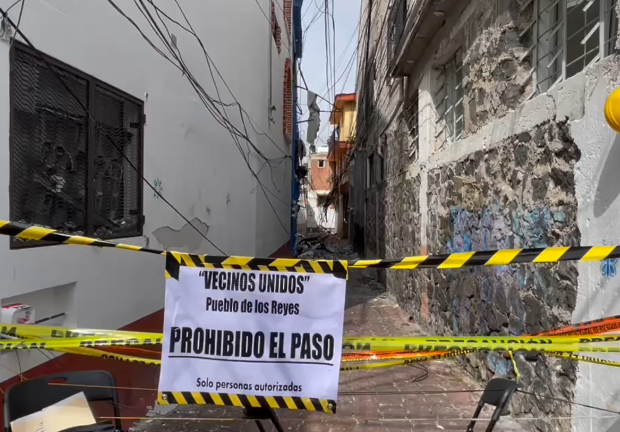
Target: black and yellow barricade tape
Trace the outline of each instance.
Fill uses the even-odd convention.
[[[0,220],[0,234],[18,238],[23,240],[40,241],[45,241],[69,245],[77,245],[88,246],[105,247],[144,252],[162,255],[166,253],[164,251],[158,250],[126,244],[117,243],[80,236],[70,235],[61,233],[57,230],[35,226],[30,226],[18,223]]]
[[[612,258],[620,258],[620,246],[577,246],[575,247],[560,247],[479,251],[436,255],[413,256],[396,259],[382,259],[343,261],[258,258],[253,257],[197,255],[178,252],[173,252],[181,265],[195,266],[209,268],[237,269],[287,272],[346,274],[347,268],[354,269],[381,268],[400,270],[409,270],[426,268],[451,269],[473,266],[495,266],[525,263],[556,263],[562,261],[579,261],[586,262],[601,261]],[[11,236],[26,240],[47,241],[63,244],[107,247],[165,255],[170,255],[165,251],[79,236],[74,236],[61,233],[56,230],[0,220],[0,234]]]
[[[349,262],[349,269],[382,268],[400,270],[407,270],[431,268],[442,269],[456,269],[473,266],[496,266],[525,263],[554,263],[562,261],[581,261],[585,262],[598,261],[613,258],[620,258],[620,246],[583,246],[579,247],[559,247],[524,249],[511,249],[456,253],[441,255],[414,256],[397,259],[357,260]]]
[[[158,402],[163,405],[171,404],[188,405],[192,404],[199,405],[211,405],[226,406],[264,408],[317,411],[328,413],[336,413],[336,401],[330,400],[285,396],[254,396],[238,394],[195,392],[163,392],[158,394]]]
[[[180,252],[170,252],[131,245],[117,243],[80,236],[67,235],[52,229],[35,226],[29,226],[12,222],[0,220],[0,234],[15,237],[25,240],[54,242],[60,244],[104,247],[143,252],[174,257],[178,265],[216,269],[222,269],[255,270],[269,272],[288,272],[326,274],[332,274],[337,277],[347,279],[347,261],[264,258],[233,256],[218,256],[191,254]],[[166,277],[170,276],[167,269]]]
[[[241,257],[222,257],[206,255],[198,255],[174,252],[166,254],[166,274],[173,278],[178,280],[180,267],[184,266],[191,267],[197,267],[211,269],[232,269],[249,271],[254,270],[268,272],[287,272],[321,274],[332,274],[336,277],[346,279],[347,277],[347,261],[328,260],[322,261],[315,261],[296,259],[283,259],[263,258]]]

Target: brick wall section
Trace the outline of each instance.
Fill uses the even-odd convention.
[[[293,124],[293,114],[292,91],[292,77],[291,62],[290,58],[285,59],[284,72],[284,83],[283,106],[283,122],[284,134],[289,142],[292,140]]]
[[[292,31],[292,22],[291,24],[292,16],[292,0],[284,0],[284,7],[283,7],[288,34],[291,35]]]
[[[331,165],[327,161],[327,155],[326,154],[322,155],[313,155],[311,162],[311,189],[318,191],[328,191],[331,189],[330,182],[332,172]],[[319,161],[324,161],[325,165],[322,169],[319,166]]]

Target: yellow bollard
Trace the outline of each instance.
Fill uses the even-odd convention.
[[[618,88],[609,96],[606,102],[605,107],[605,116],[606,120],[611,128],[618,133],[620,133],[620,88]]]

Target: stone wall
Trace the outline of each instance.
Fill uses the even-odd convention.
[[[580,245],[580,234],[577,224],[577,201],[575,195],[574,167],[580,158],[580,152],[571,137],[566,122],[548,122],[530,131],[513,136],[489,151],[478,151],[458,161],[429,171],[429,210],[427,237],[433,253],[445,253],[501,249]],[[412,314],[426,321],[432,330],[443,334],[472,335],[519,335],[536,333],[570,323],[577,296],[577,269],[575,263],[562,263],[556,266],[526,265],[489,268],[480,267],[453,271],[430,271],[427,298],[416,301],[420,305],[428,302],[430,315],[426,318],[412,306]],[[571,362],[539,357],[534,361],[527,361],[517,354],[523,384],[540,395],[573,398],[575,369]],[[467,370],[485,382],[495,376],[516,377],[511,361],[494,352],[487,355],[469,356],[466,362]],[[514,399],[513,412],[518,414],[570,416],[570,406],[543,399],[540,404],[527,395]],[[540,430],[554,430],[551,424],[540,423]]]
[[[446,22],[415,67],[401,91],[381,95],[375,106],[378,122],[369,123],[358,138],[362,158],[375,151],[380,135],[387,134],[386,176],[384,182],[365,191],[365,250],[367,258],[394,258],[419,254],[514,248],[581,245],[581,236],[575,185],[582,152],[573,138],[573,131],[591,127],[582,123],[594,69],[606,70],[619,59],[610,57],[541,95],[535,95],[531,77],[532,62],[527,53],[532,43],[532,33],[526,29],[532,17],[534,3],[523,0],[478,0],[462,4],[463,9],[446,17]],[[485,335],[520,335],[539,332],[574,322],[580,274],[577,264],[563,263],[556,265],[525,265],[445,271],[386,271],[378,274],[403,307],[432,334]],[[524,389],[541,396],[518,395],[513,399],[512,413],[535,417],[571,416],[571,406],[545,397],[575,399],[578,370],[574,363],[544,356],[514,356]],[[463,93],[465,125],[462,139],[453,143],[440,138],[441,121],[437,110],[437,72],[460,44],[463,57]],[[420,160],[411,160],[399,125],[402,97],[411,87],[420,94]],[[512,362],[495,353],[471,355],[461,361],[468,372],[485,382],[494,377],[516,377]],[[571,421],[535,422],[535,428],[542,431],[570,431]],[[602,132],[599,124],[583,136],[596,137]],[[601,318],[597,312],[580,320]],[[600,157],[594,150],[583,158]],[[379,73],[376,79],[381,84],[386,77]]]

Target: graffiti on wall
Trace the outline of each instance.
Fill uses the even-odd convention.
[[[613,257],[612,259],[608,259],[600,263],[600,268],[601,276],[604,278],[614,278],[617,273],[616,265],[617,267],[618,259]],[[607,242],[603,242],[603,245],[608,246]]]
[[[158,178],[156,178],[153,184],[154,190],[153,196],[158,199],[163,190],[162,181]]]
[[[536,297],[553,302],[557,298],[559,289],[547,269],[542,268],[534,269],[529,266],[499,266],[491,268],[472,268],[463,271],[470,273],[469,277],[459,273],[447,273],[446,277],[454,288],[455,296],[451,298],[452,329],[455,334],[476,330],[480,334],[500,331],[504,326],[512,335],[523,334],[526,329],[526,324],[533,319],[527,316],[528,309],[531,315],[536,314],[527,303],[528,293],[533,293]],[[450,234],[446,241],[446,253],[518,248],[539,248],[557,245],[557,237],[552,237],[552,233],[567,223],[567,211],[561,207],[552,208],[544,206],[527,209],[517,207],[505,208],[496,203],[486,208],[473,212],[456,205],[450,209]],[[471,302],[478,297],[481,302],[490,305],[495,312],[478,317],[476,326],[470,318]],[[572,245],[576,239],[562,238],[563,245]],[[470,292],[463,296],[461,292]],[[515,286],[519,289],[509,289]]]

